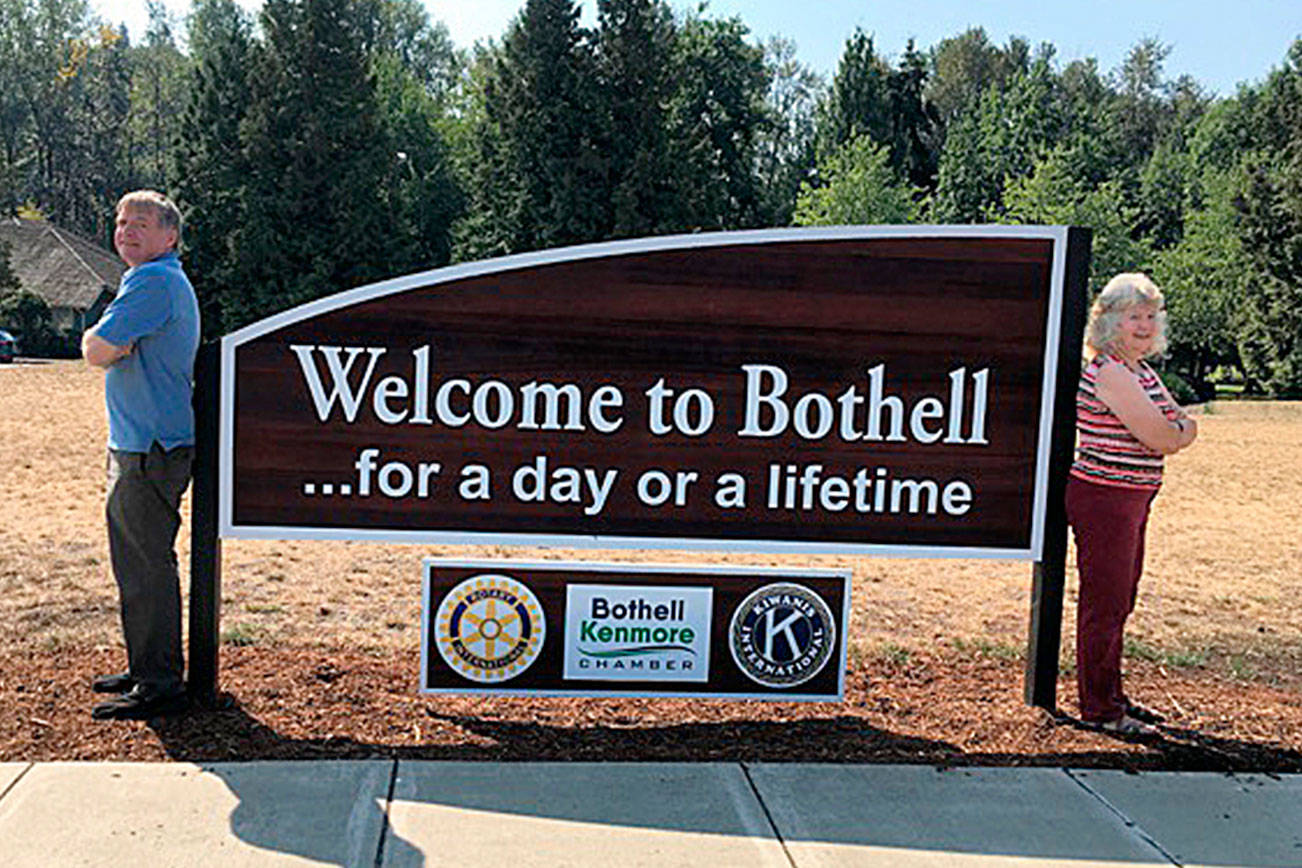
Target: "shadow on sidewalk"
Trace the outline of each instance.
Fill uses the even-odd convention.
[[[395,831],[385,810],[391,793],[395,761],[568,762],[573,770],[580,763],[629,761],[695,764],[741,761],[837,761],[844,756],[847,741],[859,746],[860,753],[879,762],[929,764],[957,752],[952,744],[887,733],[850,716],[788,722],[726,722],[639,728],[600,726],[585,728],[508,722],[427,712],[430,717],[459,728],[465,736],[456,744],[384,745],[337,737],[300,738],[282,734],[246,712],[233,697],[224,694],[217,707],[148,723],[170,759],[199,764],[222,781],[239,802],[230,817],[231,831],[242,841],[256,847],[338,865],[375,864],[375,855],[355,852],[357,839],[376,828],[385,865],[424,865],[424,854]],[[607,816],[562,809],[546,796],[536,799],[507,787],[497,808],[508,813],[592,823],[614,822]],[[709,817],[694,812],[682,822],[653,824],[669,830],[718,835],[738,835],[736,822],[713,826]],[[480,797],[440,791],[436,804],[482,811],[494,809]],[[316,764],[301,760],[354,760],[371,762]],[[635,817],[619,816],[619,825],[637,824]],[[288,761],[271,770],[267,761]]]
[[[170,759],[198,763],[223,780],[239,802],[230,819],[233,834],[252,846],[335,864],[377,864],[374,852],[352,853],[359,837],[381,848],[385,865],[424,865],[424,853],[395,830],[389,810],[405,800],[423,808],[456,809],[601,825],[743,837],[735,815],[722,818],[703,812],[676,814],[630,812],[617,796],[593,802],[590,787],[607,785],[601,772],[583,763],[633,762],[632,774],[647,774],[648,763],[681,764],[688,776],[708,763],[769,764],[811,763],[916,765],[936,767],[976,766],[1119,767],[1137,771],[1150,762],[1153,768],[1208,771],[1302,771],[1302,755],[1298,751],[1174,730],[1120,767],[1117,753],[1046,753],[1026,755],[966,753],[952,743],[902,735],[875,728],[861,718],[841,715],[792,721],[731,721],[653,726],[557,726],[425,710],[448,744],[380,744],[339,737],[301,738],[279,732],[254,717],[228,696],[223,707],[150,723]],[[1043,852],[1035,843],[986,850],[977,842],[960,841],[960,850],[1034,857],[1087,855]],[[890,838],[885,829],[867,830],[849,826],[833,834],[834,843],[877,845]],[[401,781],[397,761],[507,762],[509,766],[410,768]],[[317,764],[284,762],[273,774],[247,760],[360,760],[369,762]],[[529,763],[562,763],[544,774],[551,789],[532,778]],[[325,794],[314,802],[313,787]],[[307,829],[299,819],[311,814]]]

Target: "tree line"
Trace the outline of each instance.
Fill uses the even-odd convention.
[[[830,81],[801,62],[790,39],[754,40],[741,17],[711,17],[706,6],[676,14],[664,0],[598,0],[595,26],[582,27],[576,0],[528,0],[500,38],[462,51],[417,0],[268,0],[255,21],[232,0],[195,0],[183,24],[150,0],[150,24],[141,39],[92,19],[85,0],[0,0],[0,207],[6,214],[35,213],[108,244],[114,200],[125,190],[148,185],[172,194],[186,215],[185,252],[210,337],[318,296],[411,271],[554,246],[667,233],[841,223],[1069,223],[1094,228],[1093,287],[1120,270],[1149,270],[1167,292],[1172,350],[1164,365],[1187,399],[1211,396],[1218,378],[1242,382],[1247,392],[1302,396],[1302,38],[1266,78],[1217,99],[1190,77],[1169,78],[1163,72],[1168,49],[1155,39],[1140,40],[1117,70],[1102,71],[1093,59],[1061,61],[1052,45],[1015,38],[1000,46],[975,27],[922,49],[910,42],[892,56],[861,30],[850,34]]]

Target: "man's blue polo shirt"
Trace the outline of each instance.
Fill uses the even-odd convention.
[[[107,308],[93,331],[102,339],[118,347],[134,344],[132,352],[107,368],[106,399],[109,424],[109,448],[121,451],[148,452],[156,441],[166,450],[194,444],[194,419],[192,406],[193,366],[200,335],[199,314],[196,296],[175,252],[169,252],[129,270],[123,275],[116,297]]]

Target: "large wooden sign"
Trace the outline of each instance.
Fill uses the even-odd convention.
[[[687,236],[578,247],[441,269],[330,296],[228,335],[222,342],[220,533],[224,536],[848,552],[1038,559],[1042,548],[1058,329],[1069,234],[1064,227],[854,227]]]

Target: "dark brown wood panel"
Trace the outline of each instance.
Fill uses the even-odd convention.
[[[1029,546],[1053,249],[1048,239],[979,237],[801,241],[651,251],[521,268],[411,289],[350,305],[254,338],[236,347],[232,513],[236,527],[352,529],[678,538],[1020,549]],[[586,401],[601,386],[616,386],[623,398],[618,431],[521,430],[515,420],[501,428],[439,424],[389,424],[378,418],[371,400],[378,381],[393,375],[415,389],[415,353],[428,346],[431,408],[439,387],[450,380],[503,383],[516,397],[527,382],[576,385]],[[972,487],[971,507],[964,515],[796,508],[768,507],[769,467],[822,465],[821,477],[884,473],[891,479],[963,481]],[[884,364],[883,389],[910,409],[928,395],[949,406],[950,372],[964,367],[964,437],[975,411],[975,372],[988,371],[984,444],[842,439],[839,398],[852,386],[866,398],[870,369]],[[746,364],[775,366],[788,376],[787,408],[808,392],[823,394],[837,416],[827,437],[743,437]],[[319,420],[294,346],[383,348],[354,421]],[[549,466],[619,472],[602,509],[589,515],[584,502],[522,502],[511,494],[511,476],[542,455]],[[652,435],[645,391],[660,379],[678,395],[697,388],[713,399],[714,421],[707,433]],[[634,483],[645,469],[698,473],[684,505],[648,506],[637,498]],[[396,461],[416,472],[421,463],[442,465],[428,495],[388,497],[376,491],[380,469]],[[457,472],[468,464],[483,464],[492,471],[492,499],[468,501],[456,495]],[[736,472],[747,482],[746,508],[721,508],[713,502],[716,479]],[[377,448],[368,496],[360,496],[359,455]],[[312,350],[324,386],[330,385],[323,355]],[[369,358],[362,352],[351,371],[357,384]],[[464,413],[470,401],[456,390],[453,407]],[[947,416],[927,422],[928,430],[947,429]]]

